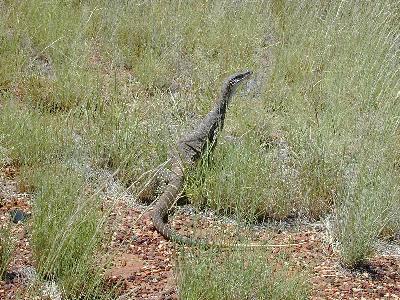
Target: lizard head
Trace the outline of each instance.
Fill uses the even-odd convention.
[[[223,86],[222,93],[226,96],[231,96],[236,90],[240,83],[249,78],[252,73],[251,71],[247,70],[246,71],[240,72],[232,75],[227,78]]]
[[[237,73],[233,75],[231,75],[228,79],[228,84],[233,87],[238,85],[241,82],[249,77],[252,73],[251,71],[247,70],[246,71]]]

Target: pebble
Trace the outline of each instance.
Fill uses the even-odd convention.
[[[11,221],[16,224],[20,222],[25,222],[30,216],[30,215],[26,213],[19,209],[14,209],[9,212],[10,213]]]

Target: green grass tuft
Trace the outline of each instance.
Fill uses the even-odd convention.
[[[178,286],[180,298],[185,300],[198,299],[271,299],[277,300],[280,299],[308,299],[309,293],[309,287],[305,280],[305,275],[296,274],[282,258],[277,258],[272,261],[268,261],[268,253],[261,250],[247,250],[244,254],[241,250],[221,252],[210,250],[206,251],[184,250],[180,254],[178,259]]]
[[[37,188],[37,195],[33,209],[32,238],[32,248],[38,271],[43,276],[57,279],[60,283],[65,295],[70,298],[81,296],[85,299],[90,299],[100,292],[101,278],[105,257],[99,258],[105,218],[101,210],[101,205],[96,195],[85,192],[85,182],[83,176],[73,170],[57,165],[52,167],[48,166],[40,175],[33,179],[34,183]]]
[[[11,236],[10,232],[11,228],[9,224],[7,227],[1,227],[0,230],[0,279],[3,279],[6,273],[9,264],[11,259],[11,255],[14,249],[14,243]]]

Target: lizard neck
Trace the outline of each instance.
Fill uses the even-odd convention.
[[[224,127],[223,126],[224,121],[227,109],[229,104],[232,97],[233,91],[228,87],[223,87],[220,97],[215,107],[214,108],[214,112],[218,117],[220,121],[220,128]]]

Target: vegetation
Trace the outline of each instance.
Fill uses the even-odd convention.
[[[83,177],[73,170],[60,166],[47,166],[35,180],[35,186],[40,186],[35,201],[33,213],[34,218],[32,228],[33,253],[37,264],[37,269],[41,275],[52,278],[56,278],[63,288],[66,296],[73,298],[78,295],[83,298],[92,299],[96,293],[100,293],[101,279],[103,268],[101,261],[106,262],[106,258],[97,257],[102,235],[105,219],[102,215],[99,200],[92,194],[85,194]]]
[[[11,257],[12,252],[14,248],[13,242],[10,235],[10,228],[9,226],[7,227],[1,227],[0,230],[0,280],[3,279],[6,273]]]
[[[189,300],[200,299],[271,299],[275,300],[282,299],[292,300],[308,299],[309,289],[304,274],[300,275],[293,272],[283,257],[274,260],[275,265],[265,264],[265,262],[268,258],[268,252],[259,249],[248,251],[244,256],[242,251],[238,250],[223,252],[217,252],[213,250],[203,251],[182,251],[179,257],[177,275],[178,273],[178,284],[181,298]]]
[[[246,222],[293,217],[322,218],[331,213],[335,215],[335,235],[344,264],[352,268],[364,262],[373,251],[374,241],[380,236],[389,237],[400,230],[399,171],[399,53],[400,9],[397,1],[362,2],[358,1],[195,1],[46,1],[42,0],[0,1],[0,159],[20,166],[19,180],[35,194],[32,228],[32,245],[40,274],[58,279],[67,297],[73,298],[85,287],[88,299],[98,293],[102,273],[93,272],[96,257],[104,256],[101,244],[105,237],[103,222],[107,216],[94,192],[100,183],[93,170],[105,169],[117,173],[119,180],[139,192],[145,179],[139,180],[140,175],[164,162],[174,141],[207,111],[223,79],[237,70],[251,68],[255,74],[249,84],[238,92],[226,121],[226,128],[213,156],[192,174],[187,183],[186,192],[194,202],[234,216]],[[193,265],[200,289],[212,274],[206,267],[212,256],[188,258],[183,254],[183,266]],[[180,275],[184,298],[199,297],[186,276],[190,270],[182,267]],[[244,286],[249,284],[253,275],[238,267],[245,277],[241,279]],[[263,262],[265,270],[254,270],[258,275],[271,274],[271,269]],[[221,298],[228,296],[221,290],[213,290]],[[226,272],[233,277],[234,269]]]

